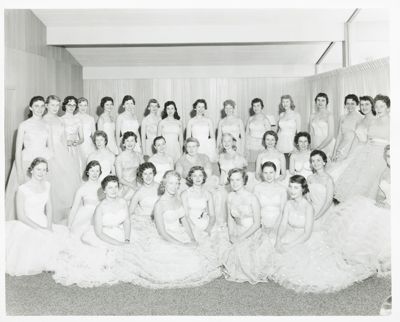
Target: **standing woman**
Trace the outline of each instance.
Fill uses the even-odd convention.
[[[284,206],[287,200],[287,189],[280,183],[276,179],[276,166],[273,162],[267,161],[262,165],[262,175],[261,173],[262,182],[258,184],[254,187],[254,193],[260,203],[261,209],[261,226],[264,232],[265,232],[269,235],[276,234],[281,218]]]
[[[182,153],[183,137],[183,132],[182,125],[180,121],[180,117],[178,114],[176,105],[174,101],[167,101],[164,105],[164,109],[162,113],[162,119],[159,123],[158,128],[158,135],[165,137],[166,147],[166,153],[173,158],[174,163],[179,159]]]
[[[229,99],[223,102],[224,109],[223,112],[223,118],[219,122],[218,126],[218,130],[217,141],[220,145],[222,141],[221,139],[223,134],[230,133],[234,137],[236,141],[237,150],[242,156],[244,152],[245,140],[245,131],[243,122],[240,118],[235,115],[236,103],[232,100]]]
[[[135,133],[136,137],[139,138],[139,122],[138,122],[135,110],[135,99],[129,95],[124,95],[121,105],[124,109],[124,112],[118,115],[116,121],[116,140],[118,147],[120,153],[122,151],[121,142],[123,134],[128,131]],[[141,149],[140,147],[141,141],[140,138],[135,146],[134,151],[141,153]]]
[[[144,162],[141,154],[135,151],[135,147],[137,143],[137,137],[135,133],[130,131],[128,131],[123,134],[121,144],[123,148],[123,152],[118,155],[115,161],[115,165],[116,173],[122,186],[122,195],[126,200],[130,200],[137,189],[136,172],[140,164]]]
[[[92,222],[92,218],[96,207],[100,202],[98,193],[100,188],[101,188],[99,179],[101,174],[101,166],[99,162],[95,160],[88,163],[84,172],[84,177],[86,182],[82,184],[75,194],[74,201],[68,217],[68,227],[73,234],[80,238],[83,233],[88,230]]]
[[[256,164],[255,175],[257,180],[261,180],[261,171],[262,173],[261,167],[264,162],[269,161],[273,162],[276,166],[276,178],[281,181],[286,178],[286,162],[284,154],[277,150],[276,148],[278,140],[278,135],[273,131],[271,130],[264,133],[263,140],[263,144],[265,148],[265,151],[260,153],[257,157]]]
[[[66,112],[61,118],[65,124],[65,128],[67,144],[67,148],[72,160],[74,161],[75,165],[79,169],[79,173],[82,173],[85,161],[86,160],[81,160],[80,155],[79,147],[84,141],[83,131],[82,124],[80,120],[74,113],[78,104],[78,100],[73,96],[67,96],[64,100],[62,104],[62,110]]]
[[[294,111],[295,107],[294,101],[290,95],[281,95],[281,101],[279,105],[278,135],[279,139],[277,143],[277,149],[282,153],[284,153],[286,161],[286,168],[289,168],[290,155],[294,149],[293,143],[296,133],[300,131],[301,127],[301,117],[299,113]]]
[[[207,102],[203,99],[197,99],[193,104],[193,109],[197,115],[188,121],[186,133],[186,137],[188,138],[192,137],[197,139],[199,142],[199,146],[198,151],[203,154],[207,155],[211,162],[216,162],[216,152],[215,135],[215,131],[213,123],[211,119],[205,116],[205,112],[207,109]]]
[[[345,107],[347,111],[346,115],[342,116],[339,122],[339,128],[335,146],[333,153],[332,161],[340,161],[348,157],[353,141],[355,137],[355,132],[357,124],[362,120],[362,116],[358,110],[359,100],[357,96],[353,94],[350,94],[345,97]]]
[[[100,183],[106,176],[111,174],[115,174],[115,169],[114,165],[115,159],[115,155],[107,148],[108,138],[107,134],[103,131],[96,131],[93,135],[93,142],[96,148],[96,150],[89,155],[87,161],[87,165],[91,161],[95,160],[99,162],[101,166],[101,174],[99,178]]]
[[[19,125],[17,134],[15,152],[15,162],[11,170],[5,194],[6,220],[15,219],[16,214],[15,203],[15,197],[19,185],[24,183],[29,180],[29,177],[27,171],[32,161],[37,157],[41,157],[47,160],[50,158],[52,149],[51,142],[50,127],[43,119],[43,115],[46,109],[44,97],[40,96],[34,96],[30,101],[29,105],[30,115],[29,119],[24,121]]]
[[[323,150],[326,154],[328,158],[331,158],[335,144],[334,133],[334,122],[332,113],[328,110],[327,106],[329,102],[328,95],[324,93],[320,93],[315,97],[316,111],[310,116],[310,128],[312,149]]]
[[[271,130],[271,123],[262,111],[264,107],[263,101],[259,98],[254,98],[251,102],[252,116],[248,119],[246,127],[246,150],[247,158],[248,162],[255,162],[258,154],[264,149],[262,142],[262,139],[265,132]]]
[[[155,99],[150,99],[147,105],[145,113],[145,117],[142,122],[141,127],[141,138],[142,142],[143,154],[151,157],[153,154],[152,145],[153,147],[153,141],[157,134],[158,123],[160,122],[161,118],[159,112],[160,107],[159,102]]]
[[[160,183],[165,173],[170,170],[174,170],[174,163],[173,158],[166,153],[166,139],[162,136],[158,136],[153,140],[153,145],[156,152],[149,160],[156,168],[156,174],[154,180],[156,183]]]
[[[88,105],[88,101],[85,97],[78,98],[78,112],[75,116],[81,121],[83,134],[83,142],[79,146],[80,153],[81,157],[81,161],[86,162],[87,158],[90,153],[94,152],[95,148],[92,140],[92,136],[96,130],[95,121],[93,117],[87,113]]]
[[[53,207],[53,219],[54,223],[61,223],[66,224],[69,211],[72,205],[75,193],[81,183],[81,173],[78,165],[76,161],[68,150],[68,144],[66,136],[65,125],[62,119],[58,115],[61,101],[57,96],[51,95],[46,100],[48,112],[43,118],[50,127],[50,131],[52,136],[53,156],[49,161],[49,179],[51,186],[51,199]]]
[[[290,164],[289,169],[290,175],[297,175],[295,174],[301,175],[307,179],[313,172],[312,171],[310,161],[310,156],[311,150],[310,152],[311,137],[308,132],[298,132],[294,139],[294,144],[297,150],[291,154],[290,159]]]
[[[119,151],[117,146],[116,139],[116,134],[115,123],[112,115],[111,114],[113,110],[114,102],[111,97],[103,97],[101,100],[100,105],[103,109],[103,113],[100,116],[97,122],[97,129],[105,132],[108,138],[108,142],[107,146],[110,151],[116,155],[117,155]]]
[[[27,171],[30,178],[27,182],[19,186],[17,193],[17,220],[13,220],[7,221],[5,225],[6,257],[6,273],[14,276],[38,274],[44,271],[49,271],[53,269],[52,264],[52,260],[64,246],[64,242],[68,235],[68,231],[66,227],[61,225],[54,225],[52,218],[52,206],[50,198],[50,185],[46,178],[48,167],[47,161],[43,158],[39,157],[33,160]]]

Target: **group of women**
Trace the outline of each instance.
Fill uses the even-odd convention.
[[[83,287],[126,282],[151,288],[191,287],[204,284],[222,275],[232,281],[253,283],[273,281],[300,292],[329,292],[339,290],[375,274],[385,275],[390,273],[390,148],[389,143],[390,99],[384,95],[358,97],[352,94],[346,96],[344,102],[347,113],[339,120],[338,137],[334,138],[334,124],[327,94],[319,93],[315,99],[316,112],[311,115],[309,132],[301,132],[301,118],[290,95],[282,95],[276,132],[263,111],[262,99],[252,99],[252,114],[245,125],[235,114],[235,102],[226,99],[216,138],[212,120],[204,115],[208,104],[201,98],[193,104],[194,115],[186,126],[186,141],[175,102],[166,101],[160,118],[158,100],[150,99],[141,126],[135,114],[135,99],[128,95],[123,98],[121,106],[124,110],[114,122],[112,97],[103,97],[100,106],[104,109],[97,122],[87,113],[88,101],[84,98],[66,97],[63,102],[56,96],[33,97],[29,105],[32,116],[18,127],[15,162],[6,191],[7,212],[10,220],[6,222],[6,272],[11,275],[37,274],[43,271],[52,271],[54,280],[65,285],[76,284]],[[255,172],[246,171],[249,162],[255,162]],[[62,118],[58,116],[60,104],[65,112]],[[219,174],[212,167],[216,160],[219,166]],[[16,220],[12,214],[12,205],[16,205]]]

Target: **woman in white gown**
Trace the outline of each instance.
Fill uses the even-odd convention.
[[[172,157],[166,153],[166,143],[165,138],[161,136],[157,136],[154,140],[153,144],[154,150],[155,148],[156,153],[150,157],[149,162],[153,163],[157,170],[154,180],[156,183],[160,183],[165,173],[169,170],[174,170],[174,162]]]
[[[122,187],[122,195],[127,201],[130,200],[137,189],[136,175],[136,171],[140,164],[144,162],[143,157],[141,154],[135,151],[135,147],[137,143],[137,137],[135,133],[130,131],[128,131],[123,134],[121,144],[123,150],[117,157],[115,161],[115,169],[121,185]]]
[[[52,207],[50,199],[50,185],[46,179],[48,168],[47,161],[43,158],[39,157],[34,159],[28,169],[28,176],[31,177],[29,181],[19,186],[17,193],[17,220],[10,220],[5,223],[6,259],[6,273],[14,276],[38,274],[44,271],[49,271],[53,269],[52,260],[64,246],[64,243],[68,235],[68,230],[65,226],[53,224],[52,215]]]
[[[124,252],[124,264],[121,268],[125,270],[126,281],[149,288],[178,288],[199,286],[207,283],[221,275],[215,255],[211,248],[200,245],[196,242],[189,224],[182,204],[178,195],[180,177],[178,173],[172,170],[165,173],[159,191],[161,195],[154,208],[154,219],[159,236],[152,238],[147,238],[130,245]]]
[[[203,99],[197,99],[193,104],[193,111],[196,113],[195,116],[188,121],[186,132],[186,137],[189,138],[191,137],[196,138],[199,142],[199,146],[198,151],[203,154],[207,155],[211,162],[215,162],[217,154],[216,151],[215,135],[215,131],[213,123],[211,119],[205,116],[205,112],[207,109],[207,102]]]
[[[66,136],[67,144],[67,148],[72,160],[75,164],[75,168],[78,168],[79,174],[83,173],[85,163],[86,159],[82,161],[79,147],[84,141],[83,131],[83,127],[80,118],[75,115],[74,113],[78,104],[78,100],[73,96],[67,96],[64,100],[62,104],[62,109],[65,113],[61,118],[64,123],[65,127]]]
[[[79,145],[80,155],[81,159],[84,165],[90,153],[94,152],[95,148],[92,140],[92,136],[96,130],[95,121],[93,117],[87,113],[88,107],[88,101],[85,97],[78,98],[78,112],[75,116],[81,121],[83,134],[83,142]]]
[[[29,105],[30,113],[30,117],[19,125],[17,133],[15,152],[15,161],[12,167],[5,193],[5,199],[6,219],[11,220],[16,218],[16,207],[15,203],[16,193],[19,186],[29,180],[29,177],[27,173],[28,168],[35,157],[41,157],[47,160],[50,160],[52,148],[51,143],[50,127],[43,119],[43,115],[46,109],[44,97],[40,96],[34,96],[30,101]]]
[[[138,122],[135,110],[135,99],[129,95],[124,95],[121,105],[124,109],[124,112],[118,115],[116,121],[116,133],[115,131],[117,145],[118,147],[119,153],[122,152],[122,148],[121,144],[122,138],[125,133],[129,131],[134,133],[138,139],[134,149],[135,152],[141,153],[142,151],[140,146],[141,142],[139,134],[139,122]]]
[[[277,144],[277,150],[284,154],[286,159],[286,167],[289,168],[289,161],[290,155],[294,149],[294,145],[293,144],[296,133],[300,131],[301,127],[301,117],[299,113],[294,111],[295,107],[294,101],[290,95],[282,95],[280,101],[279,108],[278,131],[277,133],[279,138]]]
[[[163,136],[165,140],[166,144],[166,153],[172,158],[174,163],[179,159],[182,154],[183,136],[183,131],[182,124],[180,120],[180,116],[178,114],[176,105],[174,101],[167,101],[164,105],[164,109],[162,113],[162,119],[159,123],[157,132],[159,136]]]
[[[101,166],[99,162],[95,160],[88,163],[84,172],[84,176],[86,180],[76,192],[72,207],[68,217],[68,227],[72,234],[80,238],[83,233],[88,230],[92,223],[92,218],[96,207],[100,201],[99,197],[100,183],[99,178],[101,174]]]
[[[55,265],[55,273],[53,277],[56,282],[67,286],[69,285],[76,284],[81,287],[89,287],[98,286],[104,284],[113,284],[118,282],[124,277],[119,275],[119,263],[118,259],[121,255],[119,248],[128,244],[130,240],[131,229],[127,203],[124,199],[118,197],[119,188],[118,177],[109,174],[101,183],[105,198],[96,208],[93,218],[93,226],[90,226],[88,230],[82,234],[81,239],[83,243],[70,243],[57,258]]]
[[[222,136],[227,133],[231,134],[234,138],[236,142],[236,147],[239,154],[243,155],[245,150],[245,130],[243,122],[239,117],[235,115],[236,107],[236,103],[232,100],[226,100],[223,104],[224,107],[223,112],[223,118],[219,121],[218,125],[218,129],[217,140],[218,148],[220,148],[222,141]]]
[[[264,149],[262,142],[262,139],[265,132],[271,130],[271,124],[269,120],[262,111],[264,107],[263,101],[259,98],[254,98],[251,102],[251,110],[252,114],[249,118],[246,125],[246,157],[249,162],[255,162],[258,154]]]
[[[110,97],[102,97],[100,105],[102,109],[103,107],[103,112],[97,121],[97,130],[103,131],[107,134],[108,142],[107,146],[110,151],[116,156],[119,152],[116,139],[116,126],[112,115],[114,104],[114,100]]]
[[[329,97],[324,93],[319,93],[315,98],[316,109],[315,113],[311,114],[310,119],[310,124],[311,144],[313,149],[323,150],[326,154],[329,159],[332,157],[333,150],[335,145],[334,132],[334,122],[332,113],[328,109]]]
[[[374,105],[377,117],[370,124],[367,131],[367,143],[358,148],[356,153],[347,167],[343,171],[335,183],[335,198],[342,202],[353,196],[362,195],[371,199],[375,198],[378,190],[379,176],[386,167],[386,165],[382,157],[385,146],[389,143],[390,137],[390,97],[382,95],[377,95],[374,100]]]
[[[261,226],[263,231],[270,236],[275,236],[281,219],[283,208],[287,200],[287,189],[280,183],[276,179],[276,166],[273,162],[267,161],[262,166],[262,182],[258,184],[254,187],[254,193],[260,203],[261,211]]]
[[[269,268],[270,279],[285,287],[302,293],[311,292],[333,292],[343,289],[364,278],[364,276],[360,276],[352,267],[347,264],[335,247],[330,247],[325,241],[325,233],[322,231],[315,231],[313,227],[315,215],[313,207],[305,197],[308,191],[307,181],[303,176],[295,175],[290,178],[289,183],[289,195],[290,199],[285,206],[275,245],[275,251],[270,259],[271,264]]]
[[[310,161],[310,156],[311,150],[310,152],[311,137],[309,133],[305,132],[298,132],[294,139],[294,143],[297,150],[291,154],[290,159],[289,172],[291,176],[296,174],[301,175],[307,179],[313,172],[312,171]]]
[[[227,198],[228,224],[229,239],[231,244],[224,252],[222,256],[223,272],[226,279],[238,282],[247,282],[254,284],[262,280],[259,276],[268,276],[263,271],[267,265],[268,258],[273,248],[273,245],[260,228],[260,205],[256,196],[244,188],[247,180],[247,173],[242,169],[235,168],[229,171],[228,179],[232,189]]]
[[[357,96],[353,94],[350,94],[345,97],[345,109],[347,110],[347,114],[341,117],[339,123],[339,127],[338,134],[336,138],[336,143],[333,151],[332,162],[340,161],[346,159],[349,153],[355,136],[355,132],[357,124],[362,120],[362,116],[358,110],[359,100]]]
[[[100,183],[106,176],[111,174],[115,174],[115,169],[114,165],[115,161],[115,154],[113,153],[107,148],[108,144],[108,135],[103,131],[96,131],[93,135],[93,140],[96,150],[89,155],[87,161],[87,165],[90,161],[95,160],[99,162],[101,166],[101,174],[99,178]]]
[[[50,192],[53,206],[52,210],[54,223],[61,223],[66,224],[68,215],[73,202],[75,192],[79,187],[82,181],[81,178],[82,174],[76,159],[69,151],[65,123],[58,115],[61,101],[57,96],[51,95],[46,100],[46,104],[48,112],[43,118],[50,127],[51,139],[53,149],[53,153],[52,157],[49,161],[49,181],[52,187]]]
[[[261,181],[261,167],[264,162],[269,161],[273,162],[277,166],[276,174],[276,178],[281,181],[286,178],[286,162],[285,157],[283,153],[277,150],[278,135],[272,130],[264,133],[263,140],[263,144],[265,148],[264,152],[261,152],[257,157],[256,161],[255,176],[257,180]]]
[[[156,99],[150,99],[147,105],[144,118],[142,122],[140,130],[141,130],[141,136],[143,152],[143,155],[146,155],[150,157],[153,155],[153,143],[154,139],[157,135],[158,123],[162,120],[159,113],[160,105]]]

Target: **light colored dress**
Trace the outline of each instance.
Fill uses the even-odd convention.
[[[82,126],[84,141],[79,147],[81,158],[82,161],[85,162],[90,154],[91,153],[95,151],[95,147],[92,140],[92,133],[94,133],[95,129],[95,122],[93,117],[87,114],[83,114],[79,113],[75,116],[80,119]]]
[[[53,232],[35,229],[18,220],[12,220],[5,223],[6,259],[6,273],[14,276],[38,274],[44,271],[49,271],[53,270],[52,259],[64,248],[69,232],[66,226],[60,225],[52,225]],[[18,191],[23,194],[25,198],[25,202],[23,206],[25,215],[31,220],[40,226],[47,227],[47,217],[44,212],[45,206],[49,199],[50,191],[50,184],[46,181],[44,191],[40,193],[34,192],[27,183],[19,186]]]
[[[161,119],[159,116],[154,122],[153,116],[152,118],[150,114],[143,119],[142,124],[142,128],[146,123],[146,131],[145,136],[146,136],[145,140],[146,148],[146,154],[150,156],[154,155],[153,154],[153,143],[154,139],[157,135],[158,124]]]
[[[248,157],[248,162],[255,162],[258,154],[265,149],[262,143],[262,139],[265,132],[271,129],[265,126],[265,120],[253,120],[248,123],[249,133],[247,137],[246,146]]]
[[[359,117],[345,117],[340,120],[341,126],[341,131],[342,139],[337,148],[336,152],[336,156],[338,161],[345,159],[348,155],[350,151],[354,137],[355,137],[355,132],[357,124],[362,118],[361,114],[358,113],[355,115]]]
[[[75,115],[71,118],[62,118],[64,122],[65,126],[65,134],[67,142],[77,140],[79,139],[79,130],[82,126],[81,120]],[[81,155],[79,150],[79,146],[67,145],[67,149],[72,159],[75,164],[75,167],[78,167],[80,175],[82,176],[84,169],[84,164],[86,160],[81,160]]]
[[[121,125],[121,137],[122,137],[124,133],[130,131],[134,132],[137,136],[137,143],[134,148],[134,151],[139,153],[143,153],[142,152],[140,145],[139,127],[139,123],[137,119],[130,119],[122,118]]]
[[[210,134],[215,129],[210,129],[208,122],[206,121],[201,122],[197,121],[198,122],[193,122],[192,129],[192,137],[198,139],[200,145],[197,152],[207,155],[211,162],[215,162],[217,157],[215,138],[209,138]]]
[[[115,130],[116,132],[115,123],[113,122],[104,122],[103,126],[104,126],[103,130],[107,135],[108,140],[107,147],[110,151],[116,155],[118,155],[119,151],[118,150],[117,144],[115,140]]]
[[[165,138],[166,144],[166,153],[173,158],[174,163],[181,157],[182,153],[181,146],[180,148],[179,141],[179,137],[181,130],[180,124],[176,122],[166,122],[164,126],[162,128],[161,135]]]
[[[160,183],[166,171],[173,170],[173,167],[167,162],[161,162],[154,158],[150,158],[149,161],[149,162],[153,163],[156,168],[157,173],[156,174],[154,178],[154,180],[156,183]]]
[[[322,119],[313,119],[310,124],[312,128],[314,133],[314,137],[312,137],[312,142],[313,146],[317,147],[328,135],[329,126],[327,121]],[[335,139],[332,139],[330,143],[325,147],[322,149],[326,154],[329,159],[332,157],[333,150],[335,145]]]
[[[297,124],[295,119],[280,119],[278,122],[279,129],[278,136],[278,140],[276,148],[281,152],[284,153],[290,153],[293,151],[294,147],[294,138],[296,134],[297,128]]]
[[[308,160],[302,162],[299,160],[294,160],[294,164],[295,172],[296,174],[301,175],[306,178],[312,174],[313,174],[311,166],[309,159],[306,159]]]

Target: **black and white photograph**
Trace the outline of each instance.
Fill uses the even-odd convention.
[[[398,308],[392,305],[392,255],[395,251],[391,218],[391,112],[398,90],[391,82],[396,72],[392,66],[394,8],[383,1],[380,7],[357,6],[327,7],[186,6],[135,7],[133,3],[124,7],[53,6],[24,8],[10,4],[4,8],[4,95],[2,112],[4,121],[4,204],[3,229],[5,319],[35,316],[130,316],[263,317],[322,317],[391,319]]]

